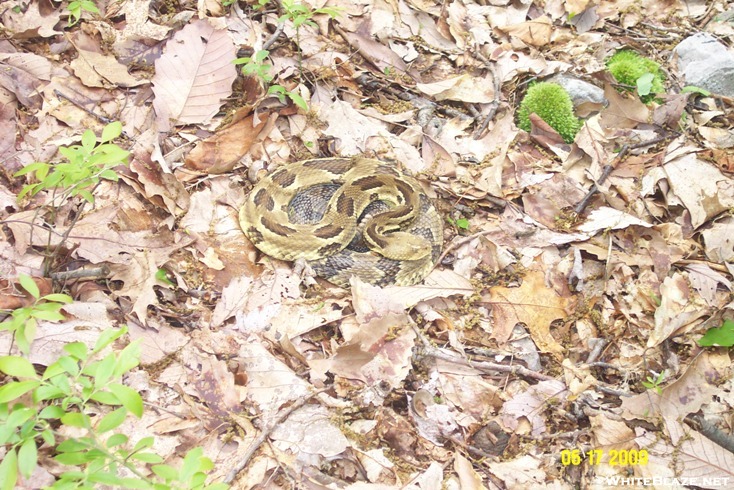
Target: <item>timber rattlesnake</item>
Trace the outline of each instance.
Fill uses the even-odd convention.
[[[393,165],[377,160],[355,157],[304,160],[280,167],[256,184],[240,211],[239,219],[241,228],[254,245],[265,254],[283,260],[293,261],[304,258],[317,274],[341,286],[348,286],[350,277],[354,274],[367,283],[379,285],[411,285],[421,281],[433,268],[440,254],[442,241],[442,221],[437,211],[416,180],[398,171]]]

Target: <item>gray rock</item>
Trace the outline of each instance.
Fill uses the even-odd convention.
[[[734,98],[734,54],[714,37],[706,33],[698,33],[685,39],[674,48],[674,52],[677,56],[679,73],[683,75],[686,84],[702,88],[714,93]]]
[[[556,83],[562,86],[569,94],[575,108],[582,104],[590,102],[595,104],[606,105],[607,101],[604,96],[604,91],[595,85],[565,74],[559,74],[551,77],[545,81]]]

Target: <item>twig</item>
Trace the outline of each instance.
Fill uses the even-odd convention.
[[[331,387],[327,387],[316,391],[305,397],[294,402],[292,405],[281,411],[271,425],[262,431],[255,439],[247,450],[242,458],[227,475],[224,480],[224,483],[231,483],[236,477],[239,472],[243,470],[260,447],[268,438],[279,424],[283,423],[289,416],[309,402],[312,398],[321,393],[327,391]]]
[[[606,339],[598,338],[594,340],[594,344],[592,349],[587,358],[587,365],[595,362],[608,342]]]
[[[526,377],[543,381],[555,380],[556,378],[539,373],[519,365],[508,365],[479,361],[472,361],[432,346],[424,344],[423,355],[447,361],[453,363],[471,367],[484,372],[503,372]]]
[[[501,93],[501,82],[498,77],[494,65],[490,61],[481,54],[477,49],[472,50],[472,54],[484,64],[491,74],[494,87],[494,98],[490,104],[482,124],[474,131],[473,139],[479,139],[485,132],[490,122],[494,117],[499,106]]]
[[[707,420],[702,416],[698,415],[688,415],[684,420],[684,421],[698,430],[702,434],[710,440],[721,446],[725,449],[734,454],[734,436],[725,433],[718,428],[712,423]]]
[[[599,185],[604,183],[604,182],[616,167],[616,163],[622,161],[626,156],[629,150],[643,147],[653,145],[668,139],[669,135],[668,134],[647,141],[629,145],[623,145],[620,151],[612,161],[612,162],[604,167],[601,175],[593,185],[587,194],[575,208],[574,211],[578,216],[582,213],[591,200],[599,190]]]
[[[279,23],[276,29],[269,39],[264,43],[262,49],[267,51],[273,45],[282,34],[285,28],[285,23]]]
[[[70,279],[89,278],[105,278],[109,276],[111,271],[107,264],[100,267],[89,269],[85,269],[83,268],[70,271],[52,272],[50,275],[51,279],[59,281],[65,281]]]
[[[61,92],[57,89],[54,89],[54,94],[59,98],[65,100],[69,102],[73,105],[85,112],[89,115],[96,119],[101,123],[108,124],[112,122],[112,120],[103,116],[99,115],[88,109],[70,97]]]

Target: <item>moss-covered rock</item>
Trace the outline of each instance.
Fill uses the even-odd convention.
[[[572,101],[564,88],[555,83],[541,82],[535,84],[530,87],[521,103],[518,114],[520,128],[529,132],[531,129],[530,114],[534,113],[542,119],[562,136],[565,142],[572,143],[582,124],[574,114]]]
[[[642,56],[635,52],[630,50],[620,50],[611,57],[606,63],[610,72],[617,82],[621,84],[636,87],[639,79],[645,75],[652,75],[652,79],[649,94],[641,95],[641,100],[646,103],[654,99],[655,95],[664,91],[663,82],[663,76],[659,64],[652,60]]]

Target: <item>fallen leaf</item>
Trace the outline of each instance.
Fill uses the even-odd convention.
[[[237,74],[233,61],[235,57],[235,47],[225,30],[215,30],[207,20],[198,20],[179,30],[167,44],[165,53],[156,62],[156,73],[152,80],[155,97],[154,104],[159,120],[166,128],[169,120],[177,124],[206,124],[219,111],[223,100],[232,93],[232,84]]]

